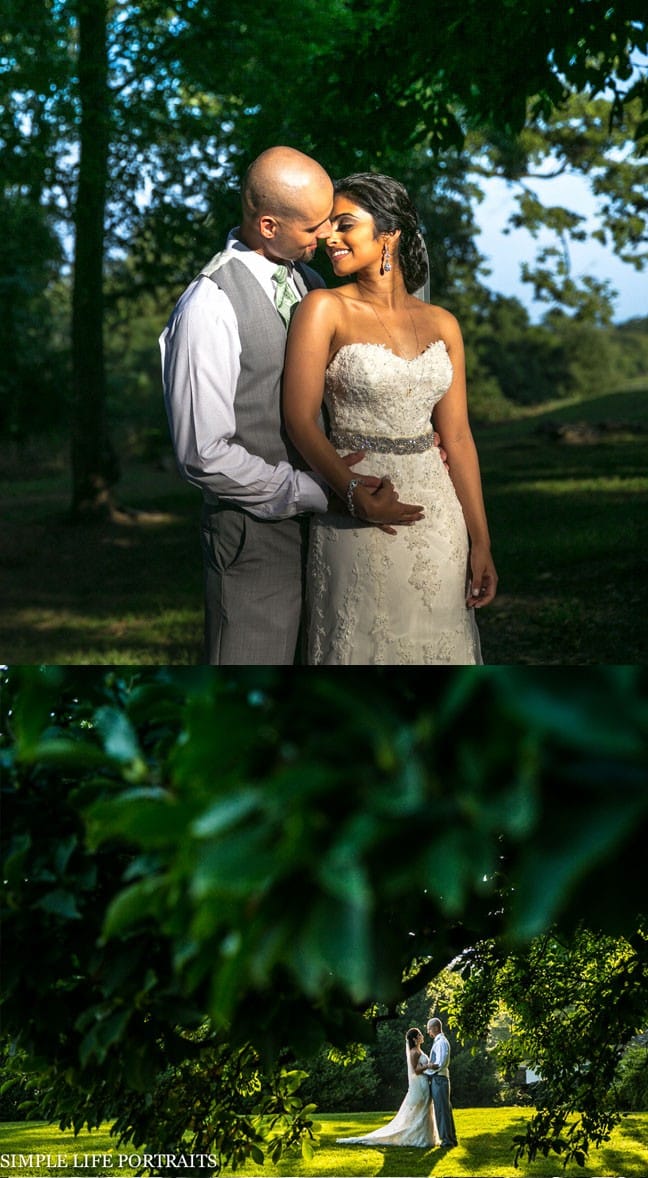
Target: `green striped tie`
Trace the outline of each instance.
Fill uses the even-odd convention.
[[[284,323],[288,326],[290,319],[293,307],[299,300],[288,281],[288,271],[286,265],[279,265],[273,274],[273,279],[275,283],[275,305]]]

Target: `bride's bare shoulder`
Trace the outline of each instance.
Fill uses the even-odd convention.
[[[316,288],[308,292],[301,301],[301,307],[308,307],[311,313],[320,311],[342,313],[345,307],[348,307],[348,297],[346,293],[347,287],[340,289]]]
[[[418,322],[424,326],[428,339],[432,341],[437,340],[443,340],[449,350],[461,344],[462,336],[459,322],[453,313],[438,305],[422,303],[416,298],[410,303],[411,310],[413,302],[417,307],[419,317]]]
[[[347,300],[349,297],[354,298],[353,291],[358,289],[350,284],[339,288],[335,288],[319,287],[311,289],[302,299],[302,303],[337,303],[341,300]]]
[[[305,295],[300,304],[295,310],[293,320],[333,334],[346,331],[348,327],[348,319],[352,304],[352,298],[347,293],[351,286],[338,289],[319,288],[312,290]]]
[[[295,309],[293,316],[293,322],[299,322],[304,325],[307,323],[324,326],[335,326],[341,315],[339,301],[335,296],[336,292],[323,288],[317,288],[308,292],[302,299],[300,303]]]
[[[440,306],[434,305],[430,305],[429,309],[440,338],[455,338],[462,335],[459,323],[455,315],[448,310]]]

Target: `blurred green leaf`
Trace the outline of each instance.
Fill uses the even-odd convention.
[[[89,842],[91,846],[97,847],[108,841],[118,838],[135,843],[145,849],[175,845],[180,832],[193,814],[189,805],[178,801],[160,787],[140,787],[124,790],[115,794],[112,799],[99,801],[87,808],[86,815]]]
[[[136,729],[142,725],[151,725],[158,728],[167,726],[172,730],[177,727],[181,719],[185,695],[176,683],[164,683],[156,682],[137,684],[129,694],[127,701],[127,714],[131,724]]]
[[[139,881],[117,894],[107,909],[102,935],[108,940],[122,934],[133,926],[146,922],[151,919],[160,919],[164,908],[165,881],[160,877],[151,877]]]
[[[95,711],[94,720],[95,726],[101,737],[104,747],[110,758],[118,762],[126,763],[133,760],[140,755],[139,745],[134,728],[123,711],[113,707],[104,706]]]
[[[72,740],[64,736],[45,739],[26,749],[21,755],[21,759],[28,763],[41,765],[70,772],[83,771],[106,766],[106,752],[94,745]]]
[[[300,1087],[307,1076],[307,1072],[296,1070],[282,1071],[280,1078],[280,1085],[281,1091],[285,1094],[291,1094],[296,1092]]]
[[[129,1022],[131,1013],[129,1009],[125,1008],[105,1018],[100,1018],[84,1038],[79,1046],[79,1057],[81,1066],[85,1068],[93,1056],[99,1063],[103,1061],[111,1047],[120,1040]]]
[[[13,724],[16,738],[18,757],[29,759],[43,732],[51,724],[51,713],[56,701],[57,695],[64,680],[65,672],[61,667],[21,667],[20,672],[20,689],[17,694],[13,712]]]
[[[258,789],[243,788],[236,793],[215,802],[193,822],[191,831],[199,839],[212,837],[221,833],[253,813],[259,806],[260,797]]]
[[[557,816],[548,838],[530,848],[525,858],[524,869],[520,872],[511,904],[515,917],[518,934],[523,938],[537,936],[557,914],[568,898],[571,890],[585,869],[594,870],[601,861],[613,853],[620,840],[640,821],[645,808],[643,801],[632,805],[620,805],[612,814],[608,805],[590,801],[577,817],[572,815],[567,821]],[[637,895],[635,912],[638,912],[641,901]]]
[[[71,835],[57,844],[54,856],[54,866],[59,875],[64,874],[69,863],[71,857],[78,845],[78,839],[76,835]]]
[[[266,830],[262,827],[231,832],[215,842],[200,842],[201,850],[192,872],[190,883],[192,894],[198,902],[206,900],[212,894],[222,894],[226,896],[245,897],[271,883],[274,875],[275,855]]]
[[[34,906],[54,915],[69,920],[75,920],[80,919],[81,915],[78,909],[75,894],[61,889],[56,889],[47,893],[35,902]]]
[[[555,677],[539,674],[519,673],[512,675],[508,673],[507,705],[524,723],[548,736],[562,741],[569,746],[610,754],[635,756],[645,748],[646,730],[637,724],[638,716],[632,691],[628,693],[619,691],[619,679],[613,682],[618,690],[605,693],[591,683],[590,676],[579,683],[577,692],[555,691]],[[623,706],[627,699],[628,707]]]
[[[328,988],[335,979],[347,988],[354,1002],[368,1002],[372,994],[373,960],[369,914],[365,906],[358,906],[323,897],[312,904],[311,914],[300,935],[295,938],[291,954],[293,969],[306,992],[314,996]]]
[[[2,870],[6,883],[13,887],[19,886],[22,878],[24,878],[26,856],[31,847],[31,837],[29,833],[23,832],[10,839],[3,861]]]

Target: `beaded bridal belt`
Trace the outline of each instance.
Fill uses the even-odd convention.
[[[332,431],[330,440],[335,448],[356,451],[364,450],[400,454],[421,452],[434,448],[434,443],[433,433],[428,433],[412,437],[401,437],[368,435],[358,434],[346,431]]]

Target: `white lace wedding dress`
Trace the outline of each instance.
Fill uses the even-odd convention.
[[[436,341],[417,357],[407,362],[383,345],[359,343],[344,345],[333,358],[326,375],[325,401],[329,415],[331,440],[340,454],[365,449],[366,456],[353,472],[391,477],[402,501],[425,506],[425,519],[400,529],[394,537],[342,514],[313,515],[311,522],[307,583],[308,621],[308,665],[476,664],[482,661],[474,611],[466,609],[468,538],[462,510],[447,470],[432,442],[432,409],[451,385],[452,366],[443,341]]]
[[[338,1144],[368,1144],[397,1146],[431,1147],[440,1143],[427,1077],[415,1073],[407,1050],[408,1086],[407,1093],[395,1117],[386,1125],[364,1136],[347,1138],[336,1138]],[[420,1062],[426,1064],[430,1061],[425,1054],[421,1053]]]

